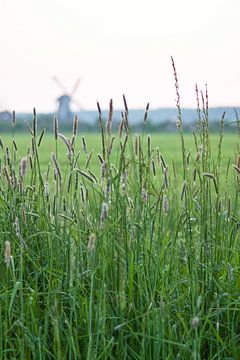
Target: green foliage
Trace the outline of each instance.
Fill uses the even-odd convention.
[[[240,161],[239,136],[223,136],[223,120],[219,136],[210,137],[206,111],[201,114],[197,134],[185,136],[181,127],[180,142],[175,135],[134,135],[129,125],[126,108],[122,134],[111,133],[109,125],[106,132],[99,113],[102,135],[91,135],[85,140],[75,134],[66,136],[59,134],[55,124],[55,136],[37,133],[36,117],[32,123],[30,136],[13,135],[2,137],[0,190],[1,262],[0,305],[0,359],[179,359],[240,359],[239,335],[240,281],[239,241],[240,215],[239,203],[240,187]],[[7,240],[11,246],[10,255]]]

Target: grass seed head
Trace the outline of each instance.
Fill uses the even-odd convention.
[[[110,135],[112,126],[113,110],[113,102],[111,98],[110,101],[109,106],[109,110],[108,119],[106,125],[106,130],[108,134],[109,135]]]
[[[18,217],[16,216],[14,224],[15,230],[17,236],[20,241],[21,246],[25,247],[27,250],[27,245],[25,241],[24,241],[22,236],[20,232],[20,229]]]
[[[94,150],[92,150],[88,156],[86,162],[85,168],[88,168],[93,154],[94,152]]]
[[[187,183],[186,180],[185,180],[182,187],[181,195],[180,199],[181,197],[181,201],[183,201],[183,200],[186,190]]]
[[[150,160],[151,156],[151,137],[149,134],[147,138],[148,150],[148,157]]]
[[[128,171],[126,170],[123,175],[122,180],[122,189],[124,193],[126,190],[126,185],[128,173]]]
[[[148,197],[147,190],[146,192],[145,188],[143,188],[142,192],[141,196],[142,194],[142,199],[145,204],[147,203]]]
[[[123,99],[125,111],[125,112],[128,117],[129,112],[127,103],[125,95],[123,93]]]
[[[16,116],[15,109],[12,113],[12,126],[15,127],[16,123]]]
[[[28,161],[26,157],[25,157],[23,158],[22,158],[20,163],[19,170],[19,174],[22,179],[26,174]]]
[[[119,126],[119,138],[123,137],[122,136],[123,131],[124,127],[124,123],[125,121],[123,115]]]
[[[99,160],[102,165],[104,161],[101,155],[99,154],[97,155]]]
[[[10,158],[10,154],[9,149],[7,146],[5,151],[6,159],[6,164],[9,165],[11,164]]]
[[[149,107],[149,103],[147,103],[144,115],[144,123],[146,123],[148,115]]]
[[[108,151],[108,156],[110,156],[112,152],[113,145],[115,138],[116,137],[112,137]]]
[[[33,125],[32,123],[33,137],[35,138],[37,134],[37,117],[36,110],[37,109],[33,108]]]
[[[102,230],[105,221],[108,215],[109,208],[107,203],[105,201],[102,205],[100,220],[100,227]]]
[[[15,228],[15,231],[18,238],[20,235],[20,228],[18,216],[17,218],[16,216],[14,224]]]
[[[12,141],[14,148],[14,149],[17,153],[18,147],[17,149],[17,145],[14,139]]]
[[[76,137],[77,136],[78,122],[78,116],[76,115],[74,116],[73,127],[73,136]]]
[[[193,329],[197,329],[199,325],[200,321],[198,317],[196,316],[192,318],[194,319],[191,320],[191,324]]]
[[[88,245],[87,247],[89,252],[93,252],[95,250],[96,236],[93,232],[89,237]]]
[[[153,175],[156,176],[156,169],[154,160],[152,160],[151,163],[152,167]]]
[[[38,145],[36,146],[40,147],[42,140],[44,136],[46,130],[44,128],[41,132],[38,142]]]
[[[11,254],[11,248],[10,241],[6,240],[8,241],[5,241],[5,261],[7,268],[8,268],[10,264]]]
[[[15,189],[17,185],[17,178],[16,173],[14,169],[12,169],[12,175],[11,180],[13,188]]]
[[[62,177],[59,165],[56,157],[54,153],[52,153],[52,159],[54,166],[55,174],[59,179],[61,183]]]
[[[195,89],[197,104],[197,111],[199,115],[200,113],[200,109],[199,94],[198,86],[199,85],[195,84]]]
[[[108,178],[106,187],[105,196],[106,202],[108,202],[111,190],[111,182],[110,178]]]
[[[163,210],[165,215],[167,215],[169,210],[169,203],[168,199],[166,195],[164,195],[163,198]]]
[[[84,135],[82,138],[82,148],[85,153],[87,153],[87,147]]]
[[[167,190],[169,186],[168,177],[168,169],[166,166],[163,170],[163,180],[164,186]]]
[[[234,165],[233,166],[235,170],[236,170],[239,175],[240,173],[240,168],[238,166]]]
[[[174,75],[175,83],[175,89],[177,98],[176,101],[176,105],[178,110],[180,111],[181,106],[180,105],[180,100],[179,85],[177,73],[175,63],[173,58],[171,55],[172,66]],[[179,129],[182,125],[182,120],[180,114],[179,112],[177,120],[177,124],[176,124]]]
[[[107,165],[106,161],[103,161],[101,168],[101,176],[102,180],[106,177],[107,169]]]
[[[3,169],[3,173],[6,179],[9,186],[11,186],[12,185],[11,178],[9,174],[6,166],[4,164]]]
[[[80,191],[81,199],[83,203],[86,202],[86,197],[83,185],[80,186]]]
[[[228,278],[231,282],[233,279],[233,270],[231,264],[228,263],[227,267],[228,269]]]
[[[63,135],[64,134],[58,133],[58,135],[64,143],[66,146],[68,151],[68,155],[69,153],[71,156],[72,148],[71,144],[69,140],[70,139],[68,139]]]

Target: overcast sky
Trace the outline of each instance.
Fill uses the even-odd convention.
[[[116,108],[122,107],[122,93],[126,95],[130,108],[144,107],[149,100],[151,108],[166,106],[175,106],[174,80],[171,66],[170,55],[174,57],[178,73],[182,106],[195,107],[196,102],[194,89],[196,81],[202,89],[208,83],[210,106],[225,105],[235,106],[240,105],[240,48],[239,41],[240,29],[239,24],[240,0],[149,0],[145,1],[137,0],[0,0],[1,19],[0,26],[0,111],[6,109],[20,111],[31,111],[34,106],[40,111],[56,111],[56,98],[63,92],[51,78],[56,75],[65,86],[67,91],[71,91],[78,76],[82,80],[74,97],[84,109],[96,109],[96,100],[99,100],[103,108],[107,106],[111,97]]]

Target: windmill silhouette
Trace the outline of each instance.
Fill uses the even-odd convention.
[[[81,110],[81,106],[79,104],[73,97],[77,90],[79,86],[80,82],[80,78],[78,78],[71,92],[69,93],[66,89],[66,88],[59,80],[55,75],[53,78],[54,81],[62,91],[64,93],[59,97],[57,99],[58,105],[58,109],[57,114],[59,122],[65,123],[63,122],[66,122],[71,121],[73,117],[73,113],[71,109],[71,103],[75,103],[77,106],[79,110]]]

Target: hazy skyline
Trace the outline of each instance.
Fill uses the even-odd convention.
[[[199,1],[189,0],[156,1],[124,0],[118,1],[98,0],[1,0],[0,45],[1,52],[0,67],[0,110],[31,111],[34,106],[39,111],[56,111],[56,98],[62,93],[51,78],[56,75],[70,92],[78,76],[82,79],[75,97],[83,109],[96,109],[96,99],[101,103],[102,108],[106,108],[111,97],[116,108],[122,107],[122,94],[125,94],[130,108],[144,107],[149,100],[151,108],[175,105],[175,91],[170,56],[174,57],[179,79],[182,106],[195,107],[195,82],[202,89],[207,82],[209,91],[209,101],[211,106],[239,106],[240,57],[238,16],[240,12],[240,2],[236,0],[203,0]]]

